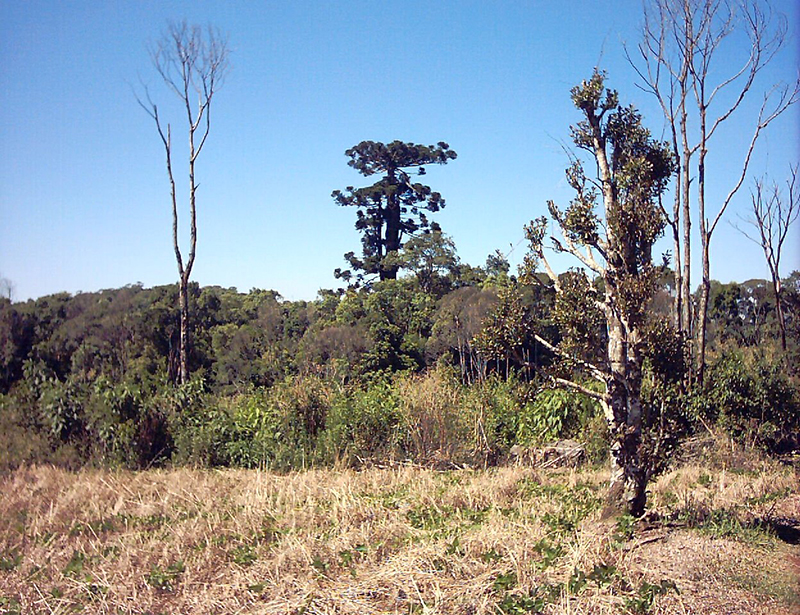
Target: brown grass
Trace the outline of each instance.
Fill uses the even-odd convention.
[[[285,475],[240,470],[208,471],[181,469],[138,473],[88,470],[72,473],[48,467],[19,468],[0,482],[0,613],[168,613],[341,613],[496,613],[603,614],[636,612],[635,601],[665,578],[678,586],[637,607],[653,613],[797,613],[797,545],[786,545],[750,524],[767,515],[800,517],[797,474],[773,467],[746,474],[688,466],[661,477],[652,487],[651,505],[662,521],[637,524],[631,537],[598,517],[605,473],[588,470],[539,471],[524,467],[440,472],[403,466],[359,471],[313,470]],[[740,524],[728,532],[706,525],[718,510]],[[578,570],[588,576],[602,563],[610,573],[580,583]],[[688,527],[688,519],[705,530]]]

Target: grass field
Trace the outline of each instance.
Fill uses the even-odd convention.
[[[685,465],[659,478],[651,487],[649,512],[644,520],[600,520],[600,508],[606,473],[593,469],[540,469],[518,466],[444,472],[409,466],[357,471],[313,470],[285,475],[240,470],[64,471],[50,467],[21,468],[0,478],[0,613],[273,613],[277,614],[462,613],[598,613],[740,613],[787,614],[800,612],[797,524],[800,516],[800,490],[796,471],[763,462],[737,470]]]

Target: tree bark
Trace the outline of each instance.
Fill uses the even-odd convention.
[[[400,250],[400,238],[401,214],[399,201],[397,192],[399,185],[394,172],[390,170],[389,177],[390,182],[394,189],[387,200],[387,213],[386,234],[384,243],[386,255]],[[396,279],[399,268],[397,264],[387,267],[381,264],[380,269],[380,280]]]
[[[611,476],[603,516],[608,517],[627,512],[636,517],[643,515],[646,501],[646,476],[641,463],[640,450],[642,431],[642,417],[640,397],[641,387],[641,367],[638,362],[637,354],[626,340],[626,328],[618,317],[612,316],[608,321],[608,354],[611,376],[606,385],[607,401],[601,402],[608,419],[611,438]]]

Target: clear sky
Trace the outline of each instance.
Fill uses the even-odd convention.
[[[157,39],[169,20],[214,25],[230,37],[232,71],[214,101],[212,132],[198,165],[198,256],[192,278],[202,284],[275,289],[288,299],[313,299],[318,289],[339,286],[331,271],[344,265],[343,252],[360,249],[354,210],[335,206],[330,191],[367,182],[346,164],[345,149],[363,140],[447,141],[459,155],[450,165],[428,169],[427,182],[445,197],[448,207],[434,218],[454,240],[463,261],[479,266],[495,248],[509,254],[513,265],[522,259],[523,224],[545,212],[547,198],[565,204],[571,196],[563,177],[570,124],[580,119],[569,101],[569,89],[601,64],[624,102],[632,102],[645,113],[646,124],[659,136],[664,125],[651,97],[635,87],[636,77],[623,55],[623,44],[636,45],[642,12],[639,0],[358,2],[285,0],[250,2],[79,0],[3,0],[0,4],[0,275],[14,282],[16,301],[61,291],[90,291],[140,282],[149,287],[178,279],[171,243],[171,217],[163,151],[152,121],[137,104],[131,87],[147,82],[163,111],[180,123],[176,101],[160,88],[147,53],[147,42]],[[750,102],[715,139],[708,161],[709,202],[713,205],[725,195],[745,149],[761,93],[778,80],[792,81],[798,70],[798,1],[775,1],[777,8],[788,14],[792,41],[763,76]],[[724,222],[712,243],[712,277],[725,281],[768,276],[761,252]],[[793,109],[772,126],[760,143],[751,169],[783,178],[798,159],[798,110]],[[784,275],[800,266],[800,237],[796,229],[785,256]],[[750,190],[743,189],[726,218],[731,222],[747,210]],[[748,48],[732,45],[720,59],[733,61]],[[184,206],[180,223],[187,229],[188,209]],[[185,160],[183,153],[176,142],[175,161]],[[573,263],[556,259],[557,269]]]

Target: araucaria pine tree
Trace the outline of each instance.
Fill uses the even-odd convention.
[[[652,247],[665,228],[665,219],[658,201],[675,167],[669,144],[654,141],[635,108],[620,106],[617,92],[605,88],[603,72],[595,72],[591,78],[571,90],[572,100],[584,117],[571,131],[575,146],[589,153],[597,176],[588,178],[580,161],[575,159],[567,171],[567,178],[576,195],[567,208],[561,210],[552,202],[548,203],[550,214],[561,229],[561,239],[552,238],[555,250],[570,253],[602,283],[592,285],[586,275],[570,276],[569,280],[583,279],[579,292],[554,273],[543,252],[548,220],[542,216],[525,228],[530,246],[525,268],[532,273],[540,263],[553,282],[562,337],[558,345],[536,334],[536,339],[559,357],[562,368],[549,374],[555,384],[578,390],[598,400],[604,411],[612,438],[611,451],[612,472],[608,498],[609,510],[641,515],[644,511],[647,482],[653,469],[646,463],[643,444],[643,424],[651,414],[643,402],[643,378],[649,338],[648,306],[657,289],[660,267],[653,264]],[[598,353],[581,341],[596,322],[605,322],[607,334]],[[582,377],[598,380],[600,387],[587,386]]]
[[[396,140],[387,144],[365,140],[344,152],[350,158],[349,165],[365,176],[379,175],[380,179],[372,185],[361,188],[348,187],[344,192],[336,190],[331,195],[340,206],[354,206],[358,208],[355,227],[362,233],[363,256],[359,258],[351,251],[344,256],[357,273],[357,279],[377,275],[380,280],[397,278],[399,263],[391,258],[402,247],[404,239],[413,236],[419,231],[440,230],[436,223],[430,223],[426,213],[435,213],[446,205],[441,195],[426,185],[412,180],[412,174],[425,175],[425,165],[444,164],[458,156],[445,142],[426,146]],[[335,275],[346,280],[351,278],[353,272],[336,269]]]

